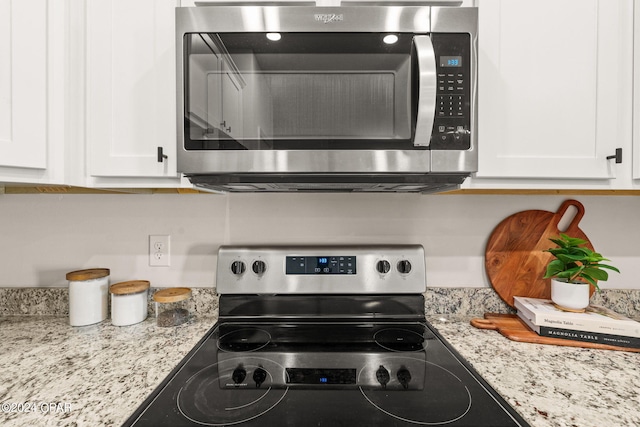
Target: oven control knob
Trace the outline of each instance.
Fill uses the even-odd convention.
[[[241,384],[244,380],[246,377],[246,371],[242,365],[241,365],[234,369],[234,370],[232,374],[232,379],[235,384]]]
[[[244,262],[242,261],[234,261],[231,265],[231,270],[234,275],[242,275],[245,271],[246,267]]]
[[[267,372],[266,371],[263,367],[259,366],[254,372],[253,375],[253,379],[256,385],[256,389],[257,387],[258,389],[265,380],[267,376]]]
[[[391,267],[389,262],[386,260],[379,260],[376,265],[376,269],[379,273],[384,274],[388,273],[389,272]]]
[[[408,274],[411,270],[412,266],[409,260],[404,259],[406,260],[402,260],[397,263],[397,270],[402,274]]]
[[[386,388],[386,386],[390,379],[390,375],[388,370],[382,365],[380,365],[380,366],[376,372],[376,377],[377,381],[381,384],[383,388]]]
[[[252,267],[253,272],[258,275],[263,275],[266,270],[266,265],[265,261],[257,260],[253,262]]]
[[[407,369],[403,367],[397,372],[397,376],[398,380],[403,387],[404,389],[408,389],[410,380],[411,380],[411,375],[408,369]]]

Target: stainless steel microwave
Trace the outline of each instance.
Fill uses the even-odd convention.
[[[422,6],[362,6],[331,7],[258,6],[203,6],[176,9],[178,120],[178,168],[195,186],[210,190],[249,192],[264,191],[361,191],[434,192],[458,187],[470,173],[477,171],[477,8]]]

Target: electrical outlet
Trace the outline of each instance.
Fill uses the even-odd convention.
[[[149,266],[170,266],[170,235],[149,235]]]

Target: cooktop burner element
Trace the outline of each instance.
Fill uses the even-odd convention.
[[[238,426],[286,425],[299,427],[322,426],[357,426],[392,427],[425,425],[513,427],[528,425],[442,338],[424,319],[424,252],[420,246],[385,246],[380,247],[256,248],[221,248],[218,258],[218,283],[224,291],[220,297],[218,322],[130,418],[124,426]],[[248,266],[259,260],[266,265],[264,269],[238,268],[241,262]],[[390,266],[403,265],[401,269],[379,269],[375,266],[386,260]],[[361,288],[361,293],[340,292]]]

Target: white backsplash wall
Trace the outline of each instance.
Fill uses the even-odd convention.
[[[0,194],[0,287],[57,287],[66,285],[65,273],[73,270],[96,267],[111,268],[111,283],[136,279],[150,280],[154,287],[179,286],[214,287],[217,248],[223,244],[329,244],[416,243],[424,245],[427,259],[427,285],[433,287],[490,287],[484,269],[484,252],[487,239],[494,227],[507,216],[526,209],[556,211],[564,199],[575,198],[584,204],[586,213],[580,225],[598,251],[609,257],[623,272],[619,275],[614,273],[603,287],[614,289],[640,289],[634,269],[640,262],[640,196],[545,196],[368,194],[235,194],[231,195],[183,194],[92,195]],[[167,234],[171,236],[171,267],[149,267],[148,262],[148,237],[152,234]]]

